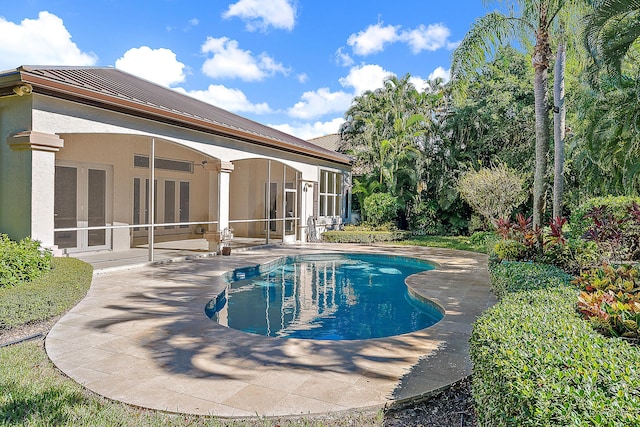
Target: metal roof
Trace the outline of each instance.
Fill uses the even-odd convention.
[[[349,157],[232,113],[212,105],[114,68],[100,67],[38,66],[22,66],[14,70],[0,72],[0,88],[8,88],[17,84],[26,83],[31,84],[33,92],[70,100],[132,115],[241,140],[255,144],[292,152],[349,165],[350,161]]]

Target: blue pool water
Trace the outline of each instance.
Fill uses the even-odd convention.
[[[375,338],[397,335],[423,329],[436,323],[444,316],[434,304],[411,295],[404,282],[406,276],[435,268],[427,262],[411,258],[381,255],[361,254],[323,254],[290,257],[270,268],[255,267],[236,270],[229,275],[229,285],[226,292],[209,302],[205,310],[208,316],[220,324],[246,332],[269,336],[326,340],[349,340]]]

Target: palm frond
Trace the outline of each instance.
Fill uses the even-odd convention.
[[[451,69],[452,80],[465,79],[470,73],[478,71],[482,65],[486,63],[489,58],[497,49],[501,45],[510,37],[514,35],[516,28],[519,24],[518,20],[504,15],[498,12],[492,12],[480,18],[475,22],[453,54]]]
[[[596,63],[618,77],[621,72],[621,65],[624,57],[633,43],[640,37],[640,26],[637,21],[640,16],[640,0],[600,0],[595,3],[593,11],[585,17],[585,24],[584,41],[589,52]]]

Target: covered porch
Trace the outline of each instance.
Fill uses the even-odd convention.
[[[155,254],[194,252],[218,253],[223,245],[236,248],[274,243],[290,243],[306,240],[307,226],[303,218],[312,212],[310,208],[313,182],[302,180],[302,173],[293,167],[275,159],[265,158],[252,158],[224,161],[206,152],[170,140],[142,135],[112,134],[60,134],[64,144],[55,154],[54,225],[54,245],[65,255],[117,252],[122,254],[105,258],[121,258],[123,254],[136,260],[145,250],[149,261],[156,259]]]

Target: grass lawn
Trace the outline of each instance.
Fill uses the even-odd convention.
[[[24,426],[41,426],[62,425],[85,426],[208,426],[216,427],[229,426],[262,426],[266,427],[279,426],[332,426],[365,425],[369,426],[382,425],[382,415],[352,415],[336,420],[309,419],[289,420],[258,418],[250,420],[224,420],[211,417],[169,414],[157,411],[140,409],[102,398],[88,391],[78,384],[60,374],[48,359],[40,341],[36,342],[32,341],[0,349],[0,425]]]
[[[413,236],[412,238],[394,243],[395,244],[403,245],[422,246],[455,249],[483,253],[487,253],[487,242],[480,240],[474,240],[468,236]]]

